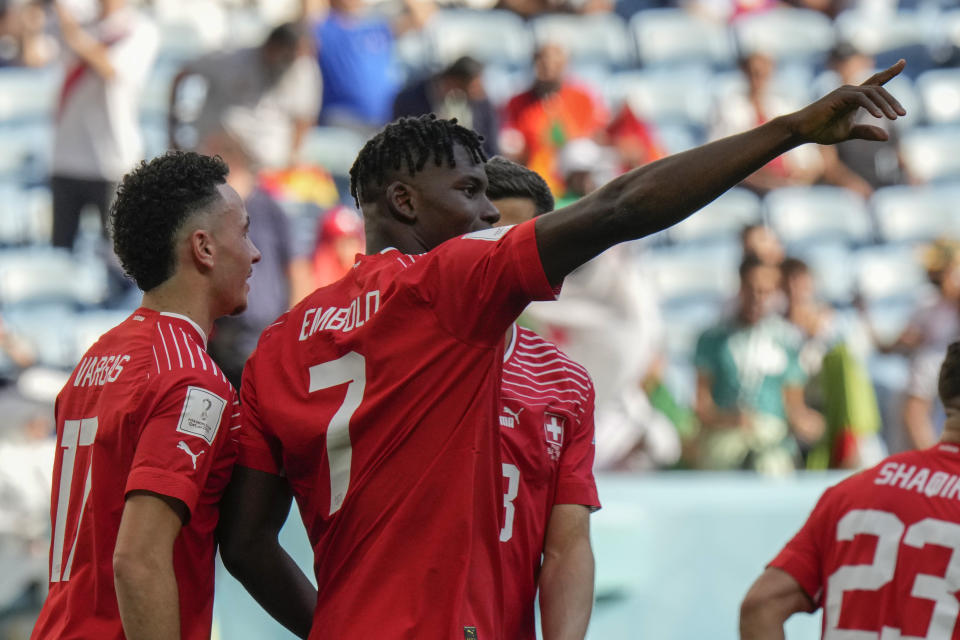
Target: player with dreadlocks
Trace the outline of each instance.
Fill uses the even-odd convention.
[[[902,61],[858,87],[843,87],[799,112],[773,120],[755,129],[633,170],[571,206],[513,227],[490,228],[499,215],[485,194],[487,182],[479,140],[453,122],[424,117],[393,122],[362,148],[351,175],[352,189],[365,217],[367,253],[342,280],[314,292],[265,331],[243,374],[243,429],[240,433],[238,466],[223,506],[222,537],[224,562],[249,588],[277,557],[277,534],[286,516],[291,492],[296,497],[313,549],[319,591],[309,638],[502,639],[502,574],[497,544],[505,512],[513,506],[502,494],[498,425],[498,391],[506,330],[531,300],[552,299],[566,274],[615,243],[651,234],[678,222],[786,150],[806,142],[833,143],[851,138],[884,139],[885,133],[877,127],[853,124],[853,115],[861,105],[878,117],[894,118],[905,111],[880,85],[903,69]],[[254,595],[273,613],[291,584],[279,579]],[[303,634],[307,612],[299,611],[297,630]]]

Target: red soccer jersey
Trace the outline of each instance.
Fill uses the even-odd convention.
[[[112,560],[127,492],[142,489],[181,500],[191,513],[174,546],[174,569],[178,584],[182,639],[207,640],[211,631],[215,550],[214,531],[218,516],[218,502],[229,479],[236,452],[230,433],[239,423],[239,408],[234,390],[204,350],[205,338],[193,322],[183,317],[140,308],[122,323],[102,336],[85,354],[56,400],[58,446],[54,465],[51,516],[53,536],[50,560],[50,589],[31,638],[38,640],[96,639],[109,640],[124,638],[116,597]]]
[[[571,360],[554,345],[526,328],[517,327],[505,353],[501,391],[501,412],[499,416],[502,452],[504,518],[500,536],[502,562],[504,569],[504,638],[515,640],[535,640],[535,601],[546,530],[553,506],[559,504],[576,504],[596,508],[600,506],[592,470],[594,455],[594,388],[586,370]]]
[[[857,637],[887,640],[913,638],[960,640],[960,603],[957,598],[960,581],[960,446],[941,444],[928,449],[897,454],[825,491],[805,525],[769,565],[790,573],[818,606],[824,607],[823,638]]]
[[[502,507],[499,437],[496,430],[504,332],[530,301],[555,297],[541,266],[532,222],[517,227],[492,229],[451,240],[424,255],[410,256],[391,249],[378,255],[362,256],[347,277],[310,295],[266,330],[246,367],[242,389],[244,424],[239,463],[268,473],[287,473],[314,551],[319,594],[311,638],[501,639],[502,598],[498,540]]]

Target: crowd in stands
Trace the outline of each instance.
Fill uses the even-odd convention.
[[[361,0],[0,0],[0,294],[0,458],[31,464],[26,452],[51,447],[50,422],[41,420],[62,378],[93,339],[138,302],[110,251],[106,215],[116,182],[139,160],[176,147],[220,154],[231,165],[230,184],[244,197],[262,261],[255,267],[249,311],[219,323],[210,348],[235,384],[262,328],[305,293],[342,275],[363,247],[362,224],[346,187],[348,169],[365,138],[396,117],[433,112],[482,132],[486,153],[520,161],[544,176],[561,208],[624,171],[771,119],[842,83],[856,83],[902,55],[909,64],[894,88],[910,115],[886,126],[891,138],[881,145],[847,142],[834,148],[802,147],[770,163],[701,213],[656,237],[608,252],[569,278],[558,305],[532,307],[523,320],[588,368],[597,386],[597,467],[610,470],[751,469],[769,473],[867,466],[889,451],[932,444],[944,414],[936,399],[936,372],[947,344],[960,337],[960,220],[956,208],[960,171],[955,150],[960,132],[960,12],[949,0],[408,0],[365,3]],[[22,508],[23,479],[0,465],[0,515]]]

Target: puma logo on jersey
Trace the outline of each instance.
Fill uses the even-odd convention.
[[[180,440],[178,444],[177,448],[182,450],[190,456],[193,464],[193,468],[196,469],[197,462],[197,458],[205,452],[205,450],[199,451],[201,452],[195,454],[184,441]]]
[[[515,428],[515,425],[519,423],[519,416],[524,408],[522,407],[516,412],[512,411],[508,406],[503,406],[503,412],[511,415],[501,415],[499,418],[500,425],[507,428]]]

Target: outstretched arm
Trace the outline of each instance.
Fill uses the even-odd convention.
[[[234,468],[231,480],[221,504],[221,513],[217,536],[224,565],[264,609],[281,624],[297,636],[305,638],[309,635],[318,592],[280,544],[278,537],[291,507],[292,493],[285,478],[239,466]]]
[[[893,66],[876,74],[860,86],[844,86],[797,112],[778,118],[747,132],[719,140],[641,167],[615,179],[588,196],[560,210],[536,218],[537,237],[542,264],[551,283],[558,285],[568,273],[614,244],[646,236],[674,225],[702,207],[780,154],[804,143],[832,144],[850,139],[886,140],[886,132],[875,126],[855,124],[854,115],[861,106],[875,116],[893,119],[906,113],[901,105],[881,86],[902,71],[905,64],[902,60]]]
[[[770,567],[766,569],[751,587],[744,599],[740,612],[740,640],[783,640],[784,636],[783,625],[790,616],[797,612],[813,612],[815,606],[796,580],[788,573],[780,569]]]

